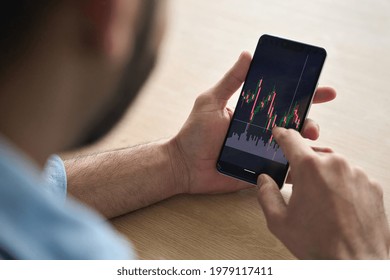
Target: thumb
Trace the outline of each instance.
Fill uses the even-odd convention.
[[[217,84],[213,89],[213,93],[217,99],[228,100],[239,88],[244,81],[250,65],[251,61],[251,55],[247,52],[242,52],[239,58],[232,68],[231,68]]]
[[[268,227],[276,236],[278,231],[279,226],[283,221],[287,210],[287,206],[278,187],[276,183],[272,178],[265,174],[261,174],[258,178],[257,184],[259,188],[258,195],[258,200],[263,210],[266,219]]]

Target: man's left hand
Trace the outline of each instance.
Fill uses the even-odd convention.
[[[227,103],[230,97],[237,91],[244,81],[251,61],[251,55],[247,52],[243,52],[235,64],[216,85],[199,96],[196,100],[193,109],[184,125],[177,135],[170,141],[169,146],[174,172],[176,178],[177,190],[182,193],[215,193],[230,192],[252,187],[253,185],[221,174],[217,171],[216,166],[217,159],[229,126],[233,113],[231,109],[227,107]],[[330,101],[336,97],[336,93],[332,88],[322,87],[317,90],[312,103],[322,103]],[[307,119],[302,130],[302,136],[315,141],[319,136],[319,127],[314,121]]]

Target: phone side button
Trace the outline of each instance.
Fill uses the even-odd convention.
[[[244,170],[244,171],[254,174],[256,174],[256,172],[251,170],[245,169]]]

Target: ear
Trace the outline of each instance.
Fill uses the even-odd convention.
[[[110,59],[117,60],[122,60],[130,53],[133,32],[136,21],[135,18],[138,11],[138,1],[120,0],[84,0],[82,8],[83,14],[86,18],[91,28],[89,36],[97,49]]]

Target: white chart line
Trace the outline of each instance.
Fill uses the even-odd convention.
[[[297,92],[299,86],[301,81],[302,76],[306,66],[309,55],[307,55],[303,68],[301,72],[300,77],[295,90],[294,95],[293,97],[288,111],[287,110],[288,114],[289,114],[293,103]]]
[[[266,128],[266,127],[261,126],[251,123],[237,119],[232,119],[235,121],[236,121],[247,124],[253,126],[264,129],[268,131]]]

